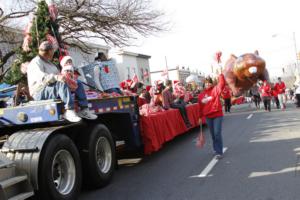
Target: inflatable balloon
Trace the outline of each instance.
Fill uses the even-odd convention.
[[[249,89],[260,80],[264,81],[265,80],[269,81],[269,77],[265,62],[258,54],[257,50],[255,53],[247,53],[237,57],[235,55],[231,55],[230,59],[225,63],[224,70],[224,75],[227,82],[232,91],[234,96],[240,96],[245,91]]]

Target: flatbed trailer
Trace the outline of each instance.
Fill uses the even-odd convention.
[[[2,109],[0,111],[0,199],[25,199],[35,194],[40,199],[46,200],[49,199],[66,200],[77,199],[82,184],[95,188],[102,187],[108,184],[112,178],[116,164],[116,141],[124,141],[129,148],[142,149],[142,144],[139,131],[139,118],[136,97],[130,96],[123,96],[121,97],[99,99],[89,99],[89,109],[99,116],[97,120],[83,120],[77,123],[70,123],[62,118],[64,110],[62,102],[50,100],[45,101],[33,102],[20,106]]]

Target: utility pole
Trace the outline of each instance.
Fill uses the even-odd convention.
[[[168,70],[167,57],[165,55],[165,60],[167,73],[167,78],[169,81],[169,74]]]
[[[294,31],[293,33],[293,37],[294,45],[296,60],[296,67],[298,70],[298,54],[297,49],[296,36]]]
[[[294,31],[293,33],[293,42],[296,60],[295,65],[295,69],[298,70],[299,70],[298,67],[299,67],[298,64],[299,64],[298,59],[298,53],[296,39],[296,35]],[[278,36],[278,34],[273,34],[272,37],[274,38]]]

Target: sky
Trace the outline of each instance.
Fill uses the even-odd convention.
[[[245,53],[251,53],[258,50],[262,58],[266,61],[267,67],[271,76],[280,76],[282,71],[282,67],[291,63],[295,63],[296,57],[295,44],[300,49],[300,2],[296,0],[253,0],[249,1],[241,0],[211,0],[207,1],[201,0],[153,0],[154,6],[165,11],[167,17],[172,23],[173,27],[171,31],[160,34],[159,36],[143,39],[137,43],[141,46],[129,48],[133,51],[146,54],[151,56],[150,65],[151,71],[164,69],[166,65],[165,60],[166,56],[169,69],[178,65],[187,67],[209,73],[213,62],[213,55],[218,51],[222,51],[222,60],[224,64],[231,54],[239,56]],[[296,40],[294,40],[293,33],[295,33]]]
[[[258,49],[261,57],[266,61],[267,67],[271,76],[280,76],[282,71],[282,67],[296,61],[296,56],[295,43],[299,52],[300,50],[300,2],[293,0],[230,0],[152,0],[154,8],[162,10],[166,13],[166,19],[171,22],[171,30],[145,38],[141,38],[133,43],[136,46],[125,48],[127,50],[152,56],[150,62],[150,71],[162,70],[166,68],[166,57],[168,68],[174,68],[177,66],[184,66],[194,70],[198,70],[209,74],[210,72],[214,54],[218,51],[222,51],[222,60],[224,64],[231,54],[239,56],[245,53],[251,53]],[[0,0],[0,4],[10,4],[15,0]],[[293,32],[296,36],[294,41]]]

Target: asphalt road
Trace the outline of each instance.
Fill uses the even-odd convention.
[[[222,160],[215,162],[211,146],[211,140],[207,128],[205,128],[206,142],[204,149],[196,149],[195,144],[195,139],[199,130],[197,129],[180,136],[169,142],[159,151],[149,156],[119,160],[120,166],[116,172],[111,184],[104,188],[96,190],[84,190],[79,199],[84,200],[181,200],[280,200],[300,200],[300,109],[296,109],[291,103],[286,111],[272,109],[273,112],[257,111],[247,106],[235,108],[232,113],[224,116],[223,130],[224,147],[228,148]],[[212,160],[216,164],[204,177],[200,175]]]

